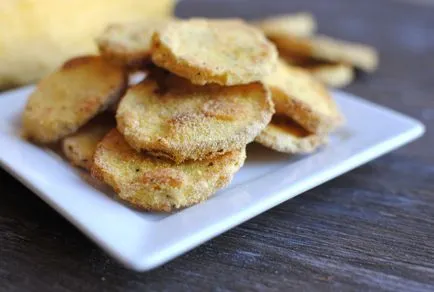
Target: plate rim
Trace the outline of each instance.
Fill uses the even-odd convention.
[[[289,188],[283,188],[269,195],[275,198],[253,210],[243,210],[243,214],[231,219],[231,223],[220,224],[211,231],[200,229],[195,232],[196,239],[192,240],[190,235],[180,243],[149,253],[143,252],[142,256],[133,257],[125,255],[102,239],[96,236],[94,232],[82,224],[74,217],[54,202],[46,190],[36,187],[32,181],[20,174],[18,170],[11,165],[1,150],[0,153],[0,165],[17,180],[24,185],[50,206],[109,254],[126,266],[137,271],[147,271],[159,266],[190,250],[232,228],[268,210],[273,207],[329,180],[337,177],[357,167],[398,148],[422,136],[425,131],[425,126],[419,121],[394,110],[342,91],[336,91],[332,93],[337,94],[370,108],[400,119],[412,126],[396,135],[349,157],[346,161],[341,162],[320,172],[315,174],[315,182],[307,183],[301,180],[306,185],[296,192]],[[0,105],[15,95],[23,94],[33,89],[35,85],[31,85],[0,93]],[[160,229],[167,224],[166,218],[179,218],[176,216],[184,216],[181,211],[153,224],[149,224],[147,232]],[[0,136],[11,137],[0,128]],[[227,192],[234,192],[238,190],[239,186]],[[201,204],[188,209],[200,208]],[[27,96],[21,96],[24,102]],[[208,200],[205,204],[210,204]]]

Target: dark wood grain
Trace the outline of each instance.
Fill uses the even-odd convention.
[[[111,259],[67,222],[6,172],[0,169],[0,291],[141,291],[145,290],[204,291],[300,290],[349,291],[434,291],[434,126],[434,8],[391,1],[323,0],[294,0],[288,1],[199,0],[181,2],[177,10],[179,16],[239,16],[251,18],[272,14],[303,10],[314,11],[320,22],[320,30],[330,35],[371,44],[379,49],[382,56],[380,70],[371,76],[364,76],[346,90],[420,119],[428,126],[426,135],[416,142],[370,163],[278,206],[205,244],[168,264],[149,273],[137,273],[127,270]]]

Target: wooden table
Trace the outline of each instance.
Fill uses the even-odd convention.
[[[70,224],[4,171],[0,169],[0,291],[90,291],[117,290],[121,291],[166,290],[183,291],[285,290],[289,288],[308,290],[345,290],[434,291],[434,126],[434,27],[434,7],[409,4],[394,1],[358,0],[293,0],[289,1],[196,0],[179,3],[177,14],[181,16],[227,16],[258,17],[270,14],[304,10],[311,10],[318,16],[321,32],[345,39],[369,43],[378,48],[381,54],[381,65],[379,71],[371,76],[364,77],[348,87],[348,91],[418,118],[428,126],[425,136],[413,144],[387,155],[276,207],[207,243],[166,265],[149,273],[138,273],[127,270],[110,258]]]

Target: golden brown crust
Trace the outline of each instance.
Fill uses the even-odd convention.
[[[67,61],[61,68],[48,76],[39,83],[36,89],[29,98],[23,114],[23,132],[25,137],[39,143],[52,143],[74,132],[96,115],[118,100],[125,92],[127,85],[127,76],[123,69],[108,62],[97,56],[84,56]]]
[[[372,72],[376,70],[378,66],[378,52],[372,47],[366,45],[339,40],[324,36],[321,35],[308,38],[297,37],[289,35],[284,36],[270,37],[271,40],[275,43],[279,50],[286,54],[286,53],[298,56],[311,58],[335,62],[350,64],[358,68],[368,72]]]
[[[141,82],[147,78],[148,78],[149,72],[150,74],[149,70],[141,70],[139,71],[133,71],[128,74],[128,88],[133,86]],[[120,97],[115,103],[111,104],[107,110],[115,115],[120,102],[123,96]]]
[[[161,159],[142,153],[138,153],[128,145],[122,136],[117,130],[113,129],[104,138],[97,148],[92,169],[92,175],[110,185],[118,194],[119,198],[138,208],[151,211],[166,212],[196,204],[206,199],[219,189],[229,184],[233,176],[243,164],[245,159],[245,149],[231,151],[212,160],[192,161],[177,165],[167,160]]]
[[[354,70],[352,66],[348,64],[342,63],[333,62],[310,58],[310,57],[295,55],[286,53],[282,53],[281,57],[284,61],[292,65],[303,68],[310,73],[317,79],[329,87],[338,88],[344,87],[351,83],[354,79]]]
[[[340,88],[344,87],[348,85],[353,81],[354,77],[354,72],[353,68],[349,65],[341,63],[332,63],[330,64],[320,64],[316,65],[306,68],[312,75],[320,81],[328,86],[335,88]]]
[[[270,87],[272,94],[272,98],[275,105],[276,113],[287,115],[303,127],[313,133],[322,135],[333,130],[342,123],[343,118],[334,100],[333,100],[325,86],[315,79],[307,72],[303,69],[286,64],[281,59],[278,63],[277,70],[272,74],[266,77],[263,81]]]
[[[151,42],[154,32],[165,26],[170,20],[168,19],[151,19],[149,20],[144,20],[139,22],[110,24],[105,30],[96,40],[101,55],[113,62],[126,66],[131,69],[139,69],[144,67],[150,62],[151,50]]]
[[[90,170],[92,163],[92,159],[98,143],[100,142],[107,132],[113,128],[115,124],[113,117],[109,115],[103,115],[95,118],[90,121],[76,132],[62,140],[62,150],[67,159],[75,166],[81,167],[85,169]]]
[[[201,85],[209,83],[214,83],[222,85],[230,85],[245,84],[261,80],[265,76],[271,73],[274,69],[277,58],[277,52],[273,44],[268,41],[260,31],[240,20],[215,20],[193,19],[191,20],[168,24],[165,28],[154,34],[153,41],[152,59],[154,63],[178,75],[188,79],[193,83]]]
[[[259,28],[264,32],[267,37],[278,37],[287,35],[291,35],[301,37],[305,37],[313,35],[316,31],[317,27],[316,21],[314,17],[311,13],[304,12],[300,12],[300,13],[281,15],[269,17],[252,23]]]
[[[255,141],[267,147],[280,152],[295,154],[306,154],[311,153],[323,145],[327,143],[327,136],[323,135],[318,135],[310,133],[286,116],[280,115],[275,115],[269,125],[256,137]]]
[[[117,128],[124,135],[127,142],[135,149],[145,151],[154,155],[168,158],[179,163],[188,159],[198,160],[211,158],[232,150],[241,148],[253,140],[269,122],[274,111],[269,91],[262,83],[225,87],[215,85],[197,86],[192,84],[185,79],[171,75],[160,88],[154,80],[146,80],[130,89],[120,103],[116,117],[118,124]]]

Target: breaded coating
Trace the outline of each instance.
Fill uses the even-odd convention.
[[[81,167],[85,169],[90,170],[93,160],[93,156],[96,149],[97,145],[108,132],[110,130],[116,125],[113,117],[107,114],[105,115],[98,116],[90,121],[76,132],[62,140],[62,150],[67,159],[75,166]]]
[[[322,134],[327,133],[335,129],[343,120],[343,118],[335,102],[324,85],[303,69],[286,64],[284,61],[280,60],[275,72],[264,79],[265,83],[269,86],[272,92],[272,96],[275,106],[276,112],[290,117],[304,128],[309,131],[316,134]]]
[[[176,209],[193,205],[206,199],[219,189],[229,184],[233,176],[243,164],[246,156],[244,147],[240,150],[234,150],[211,160],[195,161],[190,161],[177,165],[172,162],[146,154],[137,152],[127,144],[123,137],[117,130],[113,129],[104,138],[97,148],[92,169],[92,175],[104,181],[112,187],[121,199],[138,208],[152,211],[169,212]]]
[[[354,79],[354,72],[353,68],[349,65],[341,63],[321,63],[304,68],[312,74],[316,78],[327,86],[335,88],[341,88],[346,86],[350,84]]]
[[[140,71],[136,71],[130,72],[129,76],[128,77],[128,87],[134,86],[135,85],[139,83],[145,79],[148,78],[149,72],[148,70],[142,70]],[[112,112],[114,114],[116,113],[118,106],[122,98],[123,97],[120,98],[108,108],[108,111]]]
[[[318,135],[310,133],[304,129],[299,125],[289,118],[283,115],[276,114],[273,117],[269,125],[256,137],[255,141],[267,147],[280,152],[295,154],[306,154],[311,153],[321,146],[327,143],[327,136],[323,135]]]
[[[326,36],[319,35],[308,38],[304,38],[288,35],[269,38],[276,44],[277,48],[285,54],[287,53],[304,57],[308,57],[327,61],[350,64],[357,68],[368,72],[372,72],[376,70],[378,66],[378,52],[372,47],[367,45],[334,39]]]
[[[152,59],[154,63],[178,75],[189,79],[192,83],[201,85],[212,83],[223,85],[232,85],[245,84],[258,81],[269,74],[274,70],[277,58],[277,51],[272,43],[268,41],[262,32],[240,20],[218,20],[192,19],[168,24],[165,28],[155,33],[153,37],[153,44]]]
[[[38,143],[50,143],[55,142],[72,133],[85,124],[92,118],[118,100],[125,92],[127,85],[127,76],[121,67],[112,64],[97,56],[86,56],[74,58],[68,61],[59,69],[42,80],[29,98],[23,114],[23,136]]]
[[[151,42],[154,32],[163,27],[171,20],[168,19],[151,19],[138,22],[128,23],[119,23],[109,25],[101,35],[97,37],[96,41],[101,55],[114,62],[126,66],[131,69],[136,69],[141,68],[150,62],[151,50]]]
[[[314,17],[311,13],[303,12],[298,13],[281,15],[269,17],[264,19],[253,22],[253,24],[259,28],[264,32],[267,37],[278,37],[287,35],[291,35],[301,37],[307,37],[313,35],[316,31],[317,27],[317,23]]]
[[[263,130],[270,120],[274,111],[269,90],[261,83],[224,87],[216,85],[197,86],[182,78],[171,75],[164,83],[158,86],[156,81],[147,80],[129,89],[119,106],[116,117],[118,130],[124,135],[127,142],[138,151],[142,150],[154,155],[168,158],[178,163],[188,159],[198,160],[211,158],[232,150],[242,148],[252,140]]]
[[[317,59],[305,58],[297,56],[285,55],[281,56],[284,60],[290,64],[300,67],[306,70],[310,73],[321,82],[330,87],[337,88],[341,88],[346,86],[351,83],[354,79],[354,70],[352,66],[347,64],[319,60]]]

